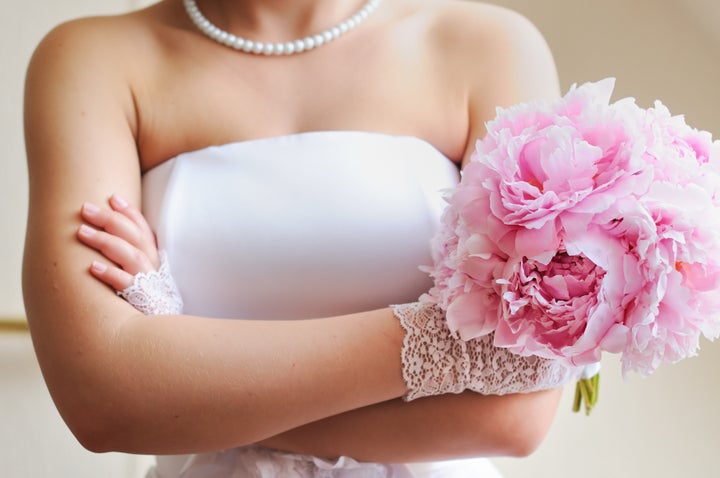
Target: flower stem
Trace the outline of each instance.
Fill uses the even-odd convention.
[[[588,379],[581,379],[577,382],[573,406],[573,412],[579,412],[584,403],[585,410],[585,414],[589,416],[599,397],[599,373]]]

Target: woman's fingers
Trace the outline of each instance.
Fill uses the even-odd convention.
[[[93,261],[90,271],[92,275],[115,290],[118,291],[122,291],[131,285],[134,280],[134,276],[121,269],[114,265],[109,265],[99,261]]]
[[[131,221],[123,215],[107,209],[103,209],[91,203],[86,203],[82,205],[81,214],[83,219],[93,226],[116,236],[128,242],[141,250],[145,239],[142,236],[142,231]]]
[[[95,261],[90,269],[93,276],[117,290],[123,290],[132,284],[134,275],[156,269],[159,265],[159,257],[153,232],[141,212],[128,204],[121,196],[115,194],[109,199],[110,209],[105,209],[86,202],[81,209],[81,216],[89,224],[83,224],[76,234],[82,243],[98,251],[114,264],[109,265],[104,262]]]
[[[131,206],[123,197],[116,193],[110,197],[109,204],[114,210],[122,214],[133,222],[140,230],[145,238],[151,241],[153,245],[156,245],[155,236],[150,226],[147,222],[145,218],[139,210]]]
[[[117,211],[110,209],[103,209],[91,203],[85,203],[81,210],[81,216],[91,225],[123,240],[139,250],[146,255],[153,267],[159,266],[159,259],[154,236],[148,225],[143,219],[140,225],[123,211]],[[119,263],[127,270],[126,266],[133,266],[132,264]],[[137,268],[142,264],[135,264],[132,268]],[[111,207],[114,200],[111,199]],[[126,210],[131,208],[126,206]]]
[[[156,265],[152,263],[145,253],[130,243],[120,237],[101,230],[96,229],[83,223],[78,230],[77,236],[82,243],[96,250],[101,253],[108,259],[116,264],[120,265],[123,270],[131,275],[156,269]]]

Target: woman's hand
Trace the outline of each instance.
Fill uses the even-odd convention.
[[[95,228],[84,224],[78,229],[78,238],[86,245],[98,251],[111,261],[111,265],[94,260],[90,269],[93,276],[113,288],[136,309],[146,315],[156,315],[181,314],[183,310],[183,302],[179,291],[170,271],[165,255],[158,251],[154,235],[150,227],[140,211],[132,207],[120,195],[114,194],[109,200],[111,210],[104,210],[91,203],[85,203],[81,210],[81,216]]]
[[[84,203],[81,209],[81,216],[85,222],[77,231],[77,237],[85,245],[100,252],[110,263],[93,261],[90,270],[91,274],[102,282],[118,291],[123,291],[133,284],[134,278],[137,274],[157,270],[161,264],[154,234],[141,212],[131,206],[120,195],[114,194],[107,200],[111,209],[105,209],[91,203]]]

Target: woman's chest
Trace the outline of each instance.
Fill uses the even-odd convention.
[[[317,57],[277,58],[252,57],[235,51],[223,52],[218,57],[201,60],[192,56],[169,57],[143,80],[136,92],[140,127],[137,136],[144,171],[179,153],[212,145],[311,131],[341,130],[378,132],[419,137],[431,143],[448,157],[459,161],[465,147],[468,124],[465,93],[460,85],[447,81],[428,58],[402,58],[402,52],[380,54],[362,48],[353,59],[331,55]]]

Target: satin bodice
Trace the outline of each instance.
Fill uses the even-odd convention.
[[[144,174],[143,201],[146,215],[156,231],[160,246],[166,250],[171,268],[185,302],[186,313],[206,316],[263,319],[305,318],[345,314],[413,300],[430,287],[429,277],[417,267],[430,264],[429,240],[436,229],[443,204],[440,191],[457,183],[459,168],[428,143],[416,138],[359,132],[315,132],[215,146],[179,155]]]

